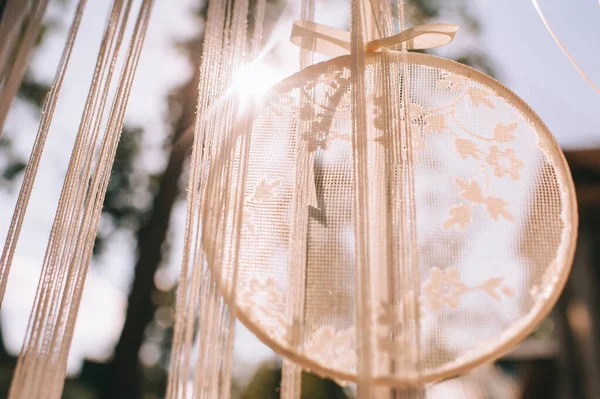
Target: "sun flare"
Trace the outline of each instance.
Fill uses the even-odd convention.
[[[258,62],[241,67],[234,77],[232,87],[233,91],[237,93],[240,98],[244,100],[250,100],[251,98],[260,97],[266,93],[266,91],[281,79],[280,74],[273,68],[262,63]]]

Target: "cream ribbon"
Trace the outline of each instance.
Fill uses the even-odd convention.
[[[458,25],[447,23],[436,23],[417,26],[403,31],[399,34],[384,38],[373,40],[367,43],[365,47],[365,52],[375,52],[383,48],[395,50],[426,49],[437,48],[449,44],[453,39],[458,29]],[[338,29],[308,21],[294,21],[290,41],[306,50],[334,57],[350,54],[350,32]]]
[[[573,66],[585,81],[600,95],[600,90],[584,72],[571,55],[567,51],[558,37],[551,28],[549,23],[542,11],[539,5],[537,0],[532,0],[534,6],[540,18],[551,36],[563,53],[566,56]]]

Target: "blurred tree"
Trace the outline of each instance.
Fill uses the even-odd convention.
[[[189,152],[189,140],[180,141],[181,137],[190,130],[194,120],[196,105],[200,52],[203,34],[180,44],[193,66],[193,75],[184,85],[174,90],[169,99],[170,117],[173,129],[168,146],[168,159],[166,168],[157,181],[151,207],[143,217],[137,212],[130,212],[130,208],[120,206],[118,199],[121,195],[117,190],[114,194],[116,202],[112,208],[111,216],[121,219],[124,215],[137,220],[139,227],[137,231],[137,247],[138,257],[135,267],[134,278],[129,296],[125,322],[121,335],[114,352],[114,356],[108,366],[108,382],[102,385],[102,397],[111,398],[140,398],[143,391],[144,372],[153,373],[152,381],[163,379],[163,385],[166,378],[164,369],[149,367],[145,370],[139,360],[140,349],[146,337],[146,331],[153,319],[156,311],[161,305],[172,306],[172,298],[161,294],[155,288],[154,277],[165,256],[165,245],[173,207],[180,193],[180,179],[185,161]],[[131,179],[125,174],[118,179],[126,184]],[[204,6],[198,11],[203,18],[206,10]],[[118,190],[120,182],[115,182],[114,189]],[[122,163],[127,163],[124,156]],[[167,304],[161,301],[167,299]]]
[[[14,182],[19,181],[26,166],[26,160],[14,153],[13,148],[12,140],[10,132],[6,132],[9,134],[0,134],[0,156],[2,160],[2,171],[0,175],[0,188],[8,189],[19,188]],[[26,73],[16,98],[23,101],[39,111],[49,89],[49,84],[35,80],[30,73]],[[49,31],[46,29],[42,29],[41,35]],[[38,40],[41,41],[43,36]]]
[[[405,12],[412,26],[423,24],[438,22],[451,22],[460,26],[460,36],[467,35],[471,40],[462,40],[466,44],[457,49],[457,45],[452,47],[453,53],[449,57],[460,63],[470,66],[483,72],[491,76],[495,76],[496,72],[487,54],[479,46],[476,39],[480,33],[481,27],[477,18],[473,13],[467,0],[405,0],[407,5]]]

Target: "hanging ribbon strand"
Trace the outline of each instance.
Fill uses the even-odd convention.
[[[317,207],[314,167],[315,161],[314,155],[309,150],[306,142],[298,141],[296,149],[297,153],[295,165],[296,187],[293,198],[294,237],[290,242],[290,251],[294,253],[293,258],[294,265],[288,270],[287,285],[288,296],[286,302],[286,317],[290,324],[294,326],[294,330],[291,335],[291,345],[297,347],[300,351],[304,337],[306,286],[307,246],[308,243],[309,206]],[[282,366],[281,392],[280,399],[295,399],[301,397],[302,383],[302,369],[298,363],[288,358],[284,358]],[[300,100],[304,103],[301,127],[302,135],[310,134],[311,125],[309,121],[315,117],[312,107],[314,100],[314,93],[309,92],[307,97]],[[314,51],[310,46],[311,38],[301,38],[300,63],[299,68],[303,69],[311,64]],[[302,0],[302,21],[313,21],[315,17],[315,0]]]
[[[239,148],[242,155],[247,153],[251,120],[248,113],[241,112],[244,105],[239,103],[231,88],[239,70],[247,65],[251,71],[260,49],[266,4],[266,0],[259,0],[254,3],[254,31],[252,35],[252,46],[247,51],[249,1],[231,1],[209,0],[208,10],[197,102],[198,111],[195,124],[190,176],[188,187],[186,226],[182,267],[177,294],[176,317],[167,398],[229,398],[236,310],[229,307],[223,300],[221,288],[235,299],[236,263],[240,253],[236,243],[241,227],[245,178],[243,173],[235,174],[234,165],[222,165],[215,170],[213,164],[215,155],[220,151],[232,151],[231,137],[244,136]],[[231,287],[218,286],[219,272],[205,268],[207,263],[213,263],[222,257],[232,264]],[[205,185],[208,173],[217,174],[217,183],[209,190]],[[205,245],[204,236],[209,236],[218,240],[212,245]],[[224,190],[225,183],[236,182],[236,190]],[[231,211],[230,217],[220,218],[222,210]],[[221,248],[217,248],[217,242],[231,244]],[[206,209],[215,210],[214,214],[206,215]],[[217,71],[213,65],[221,65]]]
[[[48,4],[48,0],[42,0],[29,2],[22,0],[8,0],[0,26],[0,134],[1,136],[9,109],[25,74],[28,59],[40,32],[43,17]],[[19,36],[22,20],[28,13],[28,22],[24,29],[23,34],[15,53],[11,58],[11,54],[16,44]]]
[[[194,138],[191,159],[185,230],[183,255],[177,296],[172,349],[166,398],[186,398],[188,386],[193,334],[198,311],[201,286],[203,281],[202,254],[197,246],[200,238],[200,225],[201,189],[208,166],[208,155],[215,144],[215,139],[207,134],[212,119],[208,118],[209,110],[213,100],[219,97],[220,90],[218,73],[210,73],[211,66],[222,62],[224,36],[226,20],[226,2],[209,1],[208,6],[207,21],[205,27],[203,49],[198,86],[197,111],[193,134]],[[205,286],[201,291],[206,292]]]
[[[538,0],[532,0],[534,7],[543,23],[551,36],[560,49],[570,62],[580,75],[590,86],[594,90],[600,95],[600,90],[584,72],[574,59],[569,53],[564,46],[555,33],[552,29],[549,23],[541,9],[539,5]]]

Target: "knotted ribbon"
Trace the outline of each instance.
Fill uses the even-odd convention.
[[[393,50],[428,49],[441,47],[450,43],[453,39],[458,29],[458,25],[447,23],[436,23],[416,26],[389,37],[369,41],[364,48],[366,52],[375,52],[383,48]],[[350,54],[351,42],[351,32],[308,21],[294,21],[290,41],[305,50],[335,57]],[[318,208],[318,204],[315,185],[314,164],[311,159],[313,166],[310,170],[309,181],[313,182],[309,187],[309,200],[308,205]]]
[[[369,41],[365,47],[365,52],[375,52],[383,48],[395,50],[409,49],[428,49],[441,47],[450,43],[453,39],[458,29],[458,25],[447,23],[436,23],[417,26],[403,31],[398,34],[384,38]],[[312,51],[317,53],[334,57],[350,54],[351,36],[349,31],[338,29],[308,21],[294,21],[290,41],[304,49]]]

